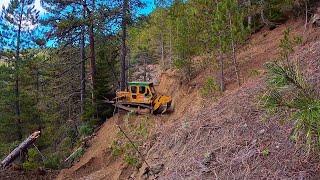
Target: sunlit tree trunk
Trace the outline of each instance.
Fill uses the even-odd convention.
[[[220,90],[223,92],[225,89],[224,71],[224,62],[222,50],[222,41],[220,36],[219,39],[219,43],[218,54],[219,52],[218,56],[219,60],[220,72]]]
[[[239,72],[237,60],[236,54],[236,50],[235,37],[233,36],[232,27],[232,17],[230,11],[228,14],[230,30],[231,37],[231,41],[232,57],[233,63],[236,76],[238,84],[238,86],[241,86],[241,82]]]
[[[252,18],[251,13],[248,17],[248,28],[251,29],[252,27]],[[248,0],[247,3],[248,8],[252,7],[251,6],[251,0]]]
[[[80,106],[81,111],[81,115],[82,115],[84,111],[85,97],[85,82],[86,84],[85,77],[85,73],[86,75],[85,68],[85,59],[86,61],[85,52],[85,30],[83,25],[81,28],[80,46],[80,56],[81,60],[80,69],[80,98],[81,108]],[[85,11],[83,11],[83,18],[85,18]]]
[[[127,31],[128,11],[127,13],[129,4],[128,0],[124,0],[123,2],[122,13],[122,21],[121,28],[122,26],[121,45],[121,52],[120,56],[121,66],[121,75],[120,80],[121,78],[120,85],[120,89],[125,91],[127,82],[126,69],[127,71],[126,64],[127,48],[126,43],[127,35]]]
[[[91,73],[90,71],[91,77],[92,91],[92,101],[94,107],[96,102],[96,99],[95,95],[96,87],[96,72],[97,74],[96,65],[95,46],[94,29],[94,15],[93,10],[94,12],[95,1],[93,0],[92,3],[93,9],[89,14],[90,21],[89,32],[90,50],[90,63]]]
[[[173,61],[173,54],[172,39],[172,27],[170,24],[169,33],[169,52],[170,50],[169,54],[170,52],[169,56],[169,60],[170,68],[171,68]]]

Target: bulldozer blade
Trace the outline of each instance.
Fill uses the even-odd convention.
[[[145,108],[141,109],[139,107],[137,108],[131,108],[119,103],[116,103],[112,105],[115,106],[117,108],[127,111],[131,113],[139,114],[143,115],[144,114],[148,114],[150,113],[150,109],[149,108]]]
[[[163,114],[167,111],[168,107],[168,104],[167,104],[163,106],[163,110],[162,110],[161,114]]]

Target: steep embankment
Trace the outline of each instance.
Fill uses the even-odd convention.
[[[146,160],[152,169],[157,169],[158,175],[149,175],[145,164],[138,170],[129,166],[119,157],[112,157],[110,147],[118,131],[115,125],[122,122],[122,117],[117,116],[108,120],[91,142],[83,157],[69,169],[63,170],[59,175],[58,179],[70,178],[75,179],[81,178],[86,179],[127,179],[131,177],[135,179],[150,178],[158,176],[162,179],[216,179],[234,178],[238,179],[277,178],[290,178],[295,179],[316,177],[320,174],[319,165],[319,159],[311,154],[307,155],[304,149],[290,141],[289,136],[293,126],[288,122],[284,125],[278,122],[285,117],[276,116],[265,120],[265,112],[257,106],[258,96],[265,90],[263,64],[277,56],[279,41],[285,28],[290,27],[295,35],[304,33],[303,20],[289,22],[271,31],[264,30],[252,36],[238,54],[242,76],[245,83],[239,88],[236,87],[232,68],[226,69],[228,90],[219,100],[203,100],[199,94],[199,90],[207,76],[212,75],[209,69],[202,71],[197,77],[187,84],[182,83],[176,72],[169,71],[161,75],[159,85],[157,89],[160,93],[172,95],[174,99],[175,112],[171,115],[157,116],[150,120],[155,124],[152,137],[145,143],[149,147],[144,149]],[[309,29],[304,36],[304,44],[298,48],[294,57],[299,59],[307,71],[305,72],[311,82],[318,87],[320,86],[320,55],[319,30]]]

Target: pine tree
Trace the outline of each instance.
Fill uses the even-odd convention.
[[[130,17],[129,16],[129,0],[123,0],[121,14],[121,29],[122,27],[121,34],[121,50],[120,57],[121,65],[120,84],[120,88],[121,90],[125,90],[127,86],[128,77],[127,76],[127,35],[127,27],[129,22],[128,22]]]
[[[231,45],[230,43],[232,54],[232,58],[234,69],[239,87],[241,85],[240,72],[238,65],[236,54],[237,46],[238,44],[243,42],[245,38],[247,33],[247,29],[244,26],[244,19],[245,17],[243,11],[236,0],[230,0],[229,2],[228,14],[229,26],[230,36]]]
[[[121,23],[119,26],[121,27],[121,31],[120,39],[121,37],[120,58],[120,88],[121,90],[125,90],[127,86],[128,76],[129,63],[128,56],[128,41],[128,28],[132,23],[133,19],[135,18],[134,15],[137,10],[141,8],[145,5],[141,0],[121,0],[117,1],[113,1],[118,4],[117,6],[120,11],[118,11],[118,13],[117,17],[121,19]]]
[[[236,45],[244,40],[246,34],[246,30],[243,24],[244,20],[244,15],[236,0],[223,0],[218,3],[216,7],[217,8],[214,14],[214,20],[212,21],[212,25],[214,34],[213,39],[213,46],[218,48],[218,54],[220,69],[220,88],[223,92],[225,89],[224,75],[225,61],[222,54],[227,54],[232,53],[232,58],[236,76],[237,77],[237,81],[239,85],[241,84],[239,72],[236,55]]]
[[[34,7],[34,0],[11,0],[7,8],[3,8],[3,10],[1,15],[2,27],[3,41],[5,49],[7,49],[14,52],[14,65],[13,63],[14,71],[14,79],[15,109],[15,117],[16,125],[18,133],[17,135],[20,140],[23,138],[22,127],[21,111],[20,88],[20,66],[22,65],[21,60],[21,53],[27,48],[31,47],[36,44],[30,38],[33,35],[31,33],[36,24],[38,19],[39,13]]]

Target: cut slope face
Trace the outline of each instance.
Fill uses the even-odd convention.
[[[90,142],[91,146],[86,150],[86,152],[80,160],[79,162],[78,162],[69,169],[62,170],[57,178],[58,179],[78,179],[80,178],[96,172],[95,177],[92,177],[92,179],[97,179],[106,177],[110,177],[112,179],[116,179],[120,177],[121,171],[113,170],[106,172],[101,172],[101,168],[104,167],[112,166],[119,169],[119,170],[123,168],[121,162],[117,162],[112,156],[109,148],[111,145],[114,138],[115,140],[117,131],[116,126],[116,118],[111,118],[103,125],[95,138]]]
[[[264,119],[264,112],[257,105],[258,97],[265,89],[262,66],[267,61],[276,57],[279,40],[287,27],[291,26],[294,35],[303,32],[303,20],[293,22],[289,22],[272,31],[265,30],[252,36],[248,41],[248,45],[241,48],[238,54],[242,76],[245,82],[241,88],[237,88],[232,67],[226,70],[226,76],[228,90],[219,100],[214,102],[209,100],[203,101],[199,95],[199,89],[204,82],[205,77],[210,75],[206,69],[189,83],[185,84],[180,81],[175,72],[168,71],[160,76],[160,83],[156,90],[160,93],[173,96],[175,111],[172,115],[155,116],[152,120],[156,127],[153,133],[153,138],[146,142],[151,148],[146,148],[143,153],[152,168],[162,164],[164,168],[157,175],[161,179],[223,179],[234,178],[238,179],[285,178],[307,178],[316,177],[319,173],[319,159],[311,155],[307,156],[302,148],[291,142],[289,138],[292,128],[291,124],[282,125],[278,122],[284,118],[279,116],[268,119]],[[154,176],[143,175],[145,171],[145,164],[138,170],[131,168],[120,158],[116,158],[111,155],[110,147],[117,133],[117,117],[108,120],[102,127],[82,158],[72,167],[61,172],[58,179],[127,179],[131,177],[137,179],[154,178]],[[319,87],[320,69],[319,71],[320,44],[316,42],[319,38],[319,31],[312,29],[307,32],[308,36],[303,47],[297,51],[295,57],[299,58],[308,71],[304,72],[311,78],[308,80]],[[250,70],[261,70],[260,77],[252,77]]]

